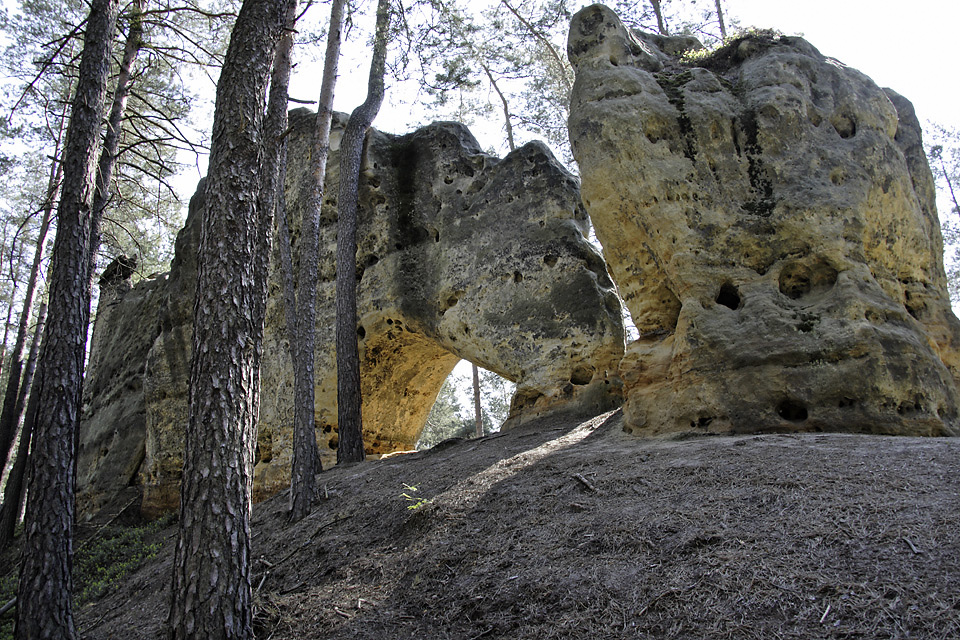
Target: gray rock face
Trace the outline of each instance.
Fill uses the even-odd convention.
[[[361,177],[358,282],[364,434],[368,454],[412,449],[443,381],[460,358],[468,359],[519,384],[508,421],[514,423],[557,412],[591,414],[619,405],[623,398],[617,367],[624,350],[619,301],[601,256],[586,240],[587,222],[575,181],[540,144],[529,144],[501,160],[483,153],[470,133],[460,125],[441,122],[400,138],[374,131],[368,137]],[[144,487],[143,513],[153,515],[177,508],[183,429],[186,420],[198,221],[202,205],[202,187],[178,240],[171,272],[145,304],[106,319],[95,348],[139,368],[143,390],[132,390],[126,401],[146,417],[140,480]],[[288,485],[292,440],[292,376],[282,310],[279,273],[271,275],[265,336],[255,498],[265,497]],[[339,143],[344,117],[334,121],[325,203],[322,213],[316,360],[317,435],[329,464],[337,443],[334,332],[334,260]],[[300,109],[292,113],[286,191],[292,221],[299,220],[299,194],[314,116]],[[121,429],[111,417],[92,407],[101,400],[93,389],[87,389],[91,410],[82,430],[86,448],[87,435],[106,428]],[[137,344],[119,355],[117,336],[135,314],[154,319],[152,325],[128,338]],[[82,491],[114,483],[116,475],[90,467]],[[140,284],[119,300],[139,294]]]
[[[693,44],[629,32],[610,9],[596,4],[575,15],[567,49],[577,72],[569,122],[571,143],[582,172],[582,194],[607,260],[642,336],[628,347],[622,364],[628,429],[645,434],[678,431],[791,431],[834,430],[937,435],[958,433],[958,322],[949,307],[931,177],[920,143],[920,128],[908,102],[877,87],[869,78],[822,55],[803,39],[756,34],[738,39],[712,55],[684,61],[674,55]]]

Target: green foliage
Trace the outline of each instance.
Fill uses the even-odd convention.
[[[73,572],[75,605],[80,606],[98,600],[111,590],[127,575],[158,554],[162,545],[160,533],[172,520],[172,515],[140,526],[113,526],[103,529],[87,543],[78,546],[74,559]],[[16,596],[17,576],[14,571],[0,578],[0,607]],[[13,637],[13,616],[12,610],[0,622],[0,640]]]
[[[451,374],[442,386],[417,444],[417,449],[427,449],[449,438],[470,438],[475,434],[475,422],[472,377]],[[507,380],[490,371],[480,369],[480,381],[482,426],[485,434],[496,432],[508,415],[515,385]]]
[[[451,375],[445,381],[432,408],[417,444],[417,449],[427,449],[446,439],[457,437],[469,437],[473,432],[474,426],[473,419],[466,414],[464,408],[460,403],[455,376]]]
[[[412,495],[411,494],[417,493],[419,490],[417,486],[404,483],[402,487],[406,490],[399,495],[407,502],[407,510],[417,510],[432,503],[432,499],[427,499]]]
[[[0,578],[0,606],[4,605],[16,596],[17,584],[17,576],[13,572]],[[0,620],[0,640],[13,640],[14,616],[15,609],[11,609]]]
[[[125,576],[158,554],[162,545],[156,534],[161,529],[170,522],[167,518],[141,526],[129,527],[109,527],[103,530],[88,544],[80,548],[75,555],[73,573],[75,588],[75,601],[78,606],[100,599]]]

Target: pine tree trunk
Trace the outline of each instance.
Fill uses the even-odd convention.
[[[33,420],[26,420],[21,430],[20,441],[4,490],[3,503],[0,509],[0,553],[13,541],[16,524],[19,520],[23,505],[25,480]],[[31,388],[37,361],[39,347],[47,312],[47,304],[42,302],[39,308],[33,342],[23,373],[23,382],[17,400],[17,412],[21,413],[27,390]],[[30,393],[31,412],[35,412],[37,393]]]
[[[174,559],[171,608],[168,625],[171,639],[252,639],[252,589],[250,579],[250,522],[253,456],[259,395],[259,374],[263,333],[262,310],[266,298],[265,275],[256,273],[266,262],[269,251],[259,220],[263,115],[268,80],[282,29],[286,0],[245,0],[237,17],[218,84],[198,260],[198,275],[188,421],[186,427],[179,530]]]
[[[509,104],[505,96],[500,89],[489,67],[485,64],[481,63],[482,68],[486,74],[491,85],[501,100],[505,123],[505,128],[508,140],[509,150],[514,151],[516,147],[513,134],[512,121],[512,117],[509,108]]]
[[[476,437],[483,437],[482,412],[480,394],[480,385],[479,370],[476,364],[472,364],[474,401],[475,409],[475,429]]]
[[[22,412],[15,411],[15,399],[20,391],[22,372],[22,362],[29,322],[32,315],[48,237],[55,205],[59,192],[63,169],[63,164],[59,158],[68,115],[65,105],[59,121],[59,127],[55,143],[43,208],[43,216],[39,230],[30,273],[19,320],[17,337],[11,357],[10,367],[0,420],[0,471],[5,468],[13,441],[8,439],[18,428]]]
[[[103,215],[110,198],[110,185],[118,154],[122,123],[130,88],[132,69],[143,43],[142,15],[146,0],[134,0],[128,9],[130,24],[119,69],[101,154],[99,159],[93,205],[88,273],[86,308],[88,321],[96,259],[100,243],[100,231]]]
[[[296,343],[291,345],[294,354],[295,398],[294,446],[291,476],[291,518],[298,521],[308,513],[316,490],[315,473],[320,470],[315,428],[315,378],[314,373],[316,317],[316,294],[319,265],[319,220],[325,189],[325,177],[332,120],[332,106],[339,60],[344,0],[336,0],[332,3],[322,83],[312,147],[312,163],[308,184],[308,206],[304,212],[301,224],[300,262]]]
[[[16,431],[20,423],[21,413],[16,411],[16,400],[20,391],[26,340],[38,288],[43,256],[53,212],[53,204],[59,182],[61,163],[55,161],[48,187],[48,197],[39,231],[21,313],[18,322],[16,341],[11,356],[7,383],[0,420],[0,468],[6,468]]]
[[[76,449],[87,329],[83,307],[88,279],[90,224],[95,167],[108,82],[110,49],[116,23],[118,0],[93,0],[86,30],[76,92],[63,157],[64,173],[49,283],[49,319],[45,329],[36,383],[39,395],[34,424],[24,542],[19,583],[16,638],[76,638],[71,599],[72,592],[71,563],[73,535]]]
[[[660,0],[650,0],[652,6],[657,20],[659,35],[669,35],[662,13]]]
[[[376,28],[366,100],[352,112],[343,134],[340,149],[340,179],[338,203],[338,232],[336,266],[336,306],[337,326],[336,331],[339,443],[337,454],[337,463],[362,461],[365,456],[362,433],[360,379],[357,325],[357,288],[356,265],[359,183],[363,146],[367,131],[378,113],[384,96],[384,79],[387,38],[390,14],[390,0],[377,0]]]
[[[726,39],[727,35],[726,30],[721,3],[721,0],[715,0],[717,15],[722,39]]]

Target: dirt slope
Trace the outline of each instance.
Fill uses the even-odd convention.
[[[619,412],[578,425],[547,421],[497,436],[442,445],[430,451],[329,470],[319,478],[324,496],[311,516],[291,527],[285,519],[285,494],[258,506],[253,517],[257,638],[417,639],[678,638],[960,638],[960,440],[817,434],[646,440],[623,434]],[[80,612],[78,623],[84,638],[163,638],[172,543],[114,594]]]

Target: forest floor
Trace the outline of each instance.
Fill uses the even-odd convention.
[[[253,520],[253,576],[256,636],[260,639],[543,639],[678,638],[693,639],[960,638],[960,440],[829,434],[642,439],[622,433],[622,415],[617,411],[586,422],[545,420],[477,440],[445,442],[432,450],[332,469],[319,476],[322,498],[311,515],[294,525],[287,522],[285,493],[256,506]],[[162,531],[164,549],[113,592],[78,611],[78,626],[84,639],[164,638],[175,524]]]

